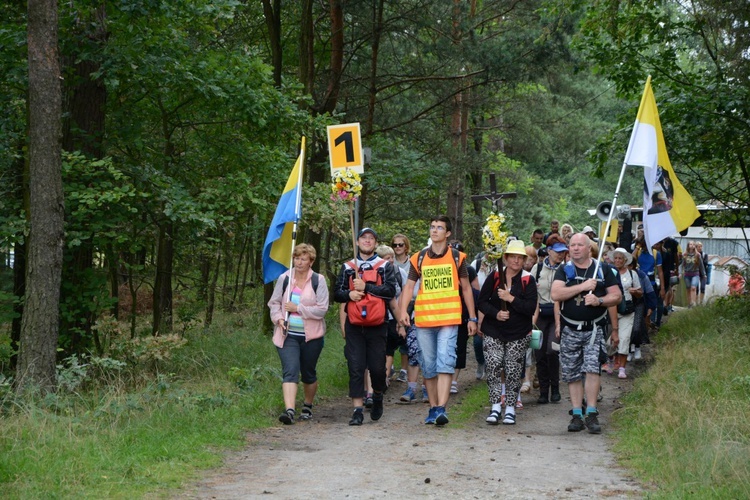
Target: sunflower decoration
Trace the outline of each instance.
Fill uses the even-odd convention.
[[[333,175],[331,188],[332,192],[331,199],[335,201],[341,201],[352,202],[356,201],[361,194],[362,188],[361,179],[360,175],[356,172],[347,168],[343,170],[337,170]]]
[[[501,213],[496,213],[492,212],[487,218],[482,231],[482,238],[486,254],[485,258],[489,261],[497,260],[501,258],[505,249],[509,234],[504,230],[505,216]]]

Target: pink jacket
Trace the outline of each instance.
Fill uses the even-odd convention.
[[[311,279],[313,272],[311,268],[305,278],[304,283],[298,285],[302,292],[298,309],[298,314],[303,318],[305,330],[306,342],[324,336],[326,327],[325,318],[329,305],[329,294],[325,277],[320,275],[316,294],[313,290]],[[291,278],[286,291],[282,293],[284,278],[290,275],[289,269],[278,278],[272,297],[268,303],[271,319],[274,324],[273,344],[282,349],[285,338],[284,329],[278,326],[278,319],[285,319],[286,313],[284,308],[290,288],[294,286],[294,282]]]

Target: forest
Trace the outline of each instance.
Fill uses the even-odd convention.
[[[0,360],[3,382],[54,389],[56,363],[69,356],[109,355],[114,341],[101,325],[119,320],[125,339],[178,336],[189,325],[210,325],[215,313],[263,309],[270,288],[263,286],[261,256],[266,232],[304,135],[308,139],[300,239],[318,248],[317,266],[330,275],[352,251],[348,211],[331,203],[326,125],[359,122],[364,146],[372,152],[364,173],[358,220],[388,238],[396,232],[426,242],[429,217],[445,213],[453,220],[454,234],[472,254],[481,250],[481,228],[492,206],[471,196],[489,192],[488,176],[495,173],[498,191],[518,193],[502,205],[510,231],[526,241],[535,228],[547,229],[553,217],[578,229],[595,221],[586,211],[613,196],[644,82],[651,75],[669,154],[677,174],[696,202],[738,207],[731,216],[746,218],[750,195],[750,84],[750,12],[740,0],[407,0],[251,1],[229,0],[0,1],[4,15],[0,25],[0,145]],[[643,172],[628,168],[620,197],[625,204],[641,205]]]

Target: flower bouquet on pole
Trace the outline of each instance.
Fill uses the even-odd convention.
[[[489,268],[496,267],[500,280],[500,286],[505,287],[505,274],[502,266],[501,259],[506,247],[509,236],[504,227],[505,217],[502,213],[497,213],[493,212],[488,215],[482,230],[482,238],[484,246],[485,254],[484,258],[488,264],[492,263]]]
[[[354,257],[356,261],[357,254],[356,234],[354,224],[354,204],[361,194],[362,190],[361,178],[358,172],[348,169],[337,170],[333,175],[331,189],[332,190],[331,199],[335,202],[348,202],[351,229]]]

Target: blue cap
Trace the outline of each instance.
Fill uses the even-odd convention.
[[[376,240],[379,240],[378,235],[372,228],[366,227],[362,229],[361,229],[358,235],[358,238],[362,237],[364,234],[369,233],[373,235]]]
[[[561,252],[568,251],[568,248],[564,243],[560,242],[555,242],[552,246],[546,247],[556,252]]]

